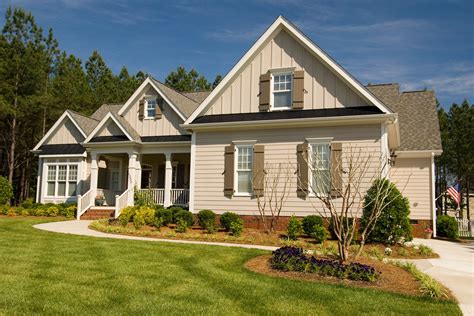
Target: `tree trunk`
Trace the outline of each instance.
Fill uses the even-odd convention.
[[[16,130],[17,118],[16,114],[17,102],[18,99],[15,95],[14,103],[15,113],[13,114],[13,118],[11,124],[11,141],[9,150],[8,171],[8,180],[11,185],[13,185],[14,170],[15,165],[15,161],[16,139]]]
[[[466,203],[467,219],[470,220],[470,202],[469,204],[470,196],[470,189],[469,184],[470,180],[469,176],[466,176],[466,191],[467,199]]]

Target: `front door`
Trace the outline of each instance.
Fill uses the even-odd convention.
[[[141,188],[150,188],[151,184],[151,170],[149,169],[142,169],[141,178]]]

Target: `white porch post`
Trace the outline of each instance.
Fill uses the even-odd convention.
[[[141,189],[141,178],[142,168],[141,163],[143,155],[138,155],[137,158],[136,162],[135,177],[135,184],[138,189]]]
[[[172,178],[172,170],[171,153],[165,153],[166,160],[165,165],[165,180],[164,201],[164,207],[169,207],[171,204],[171,198]]]
[[[39,158],[38,163],[38,172],[37,181],[36,198],[36,202],[39,203],[41,202],[41,193],[44,189],[42,187],[42,179],[43,171],[42,173],[43,167],[43,159],[41,158]]]
[[[90,190],[93,190],[92,195],[94,199],[97,195],[98,175],[98,168],[97,153],[91,153],[91,167],[90,186]]]
[[[131,190],[133,191],[136,184],[136,170],[137,154],[135,153],[129,153],[128,171],[128,175],[127,179],[128,179],[127,189]],[[129,194],[129,198],[128,205],[132,205],[133,201],[133,194]]]

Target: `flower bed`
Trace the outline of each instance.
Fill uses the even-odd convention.
[[[311,255],[306,254],[302,248],[293,247],[289,246],[285,246],[276,250],[272,253],[271,264],[272,268],[284,271],[293,271],[320,274],[318,275],[336,277],[342,279],[347,279],[360,281],[375,282],[380,276],[380,272],[371,266],[358,263],[354,263],[344,264],[336,260],[326,259],[319,259]]]
[[[13,216],[27,216],[50,217],[60,217],[73,218],[77,210],[77,205],[72,203],[65,203],[57,204],[49,203],[45,204],[24,202],[19,206],[16,207],[4,205],[5,206],[0,206],[0,215]]]

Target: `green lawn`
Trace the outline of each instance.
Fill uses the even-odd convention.
[[[92,238],[44,232],[34,229],[32,225],[46,220],[0,217],[0,314],[30,314],[34,313],[57,314],[266,314],[316,314],[321,315],[338,314],[342,315],[365,314],[455,315],[461,313],[454,303],[411,298],[400,295],[345,287],[267,277],[246,270],[243,265],[246,260],[266,252],[263,251],[232,248]]]

